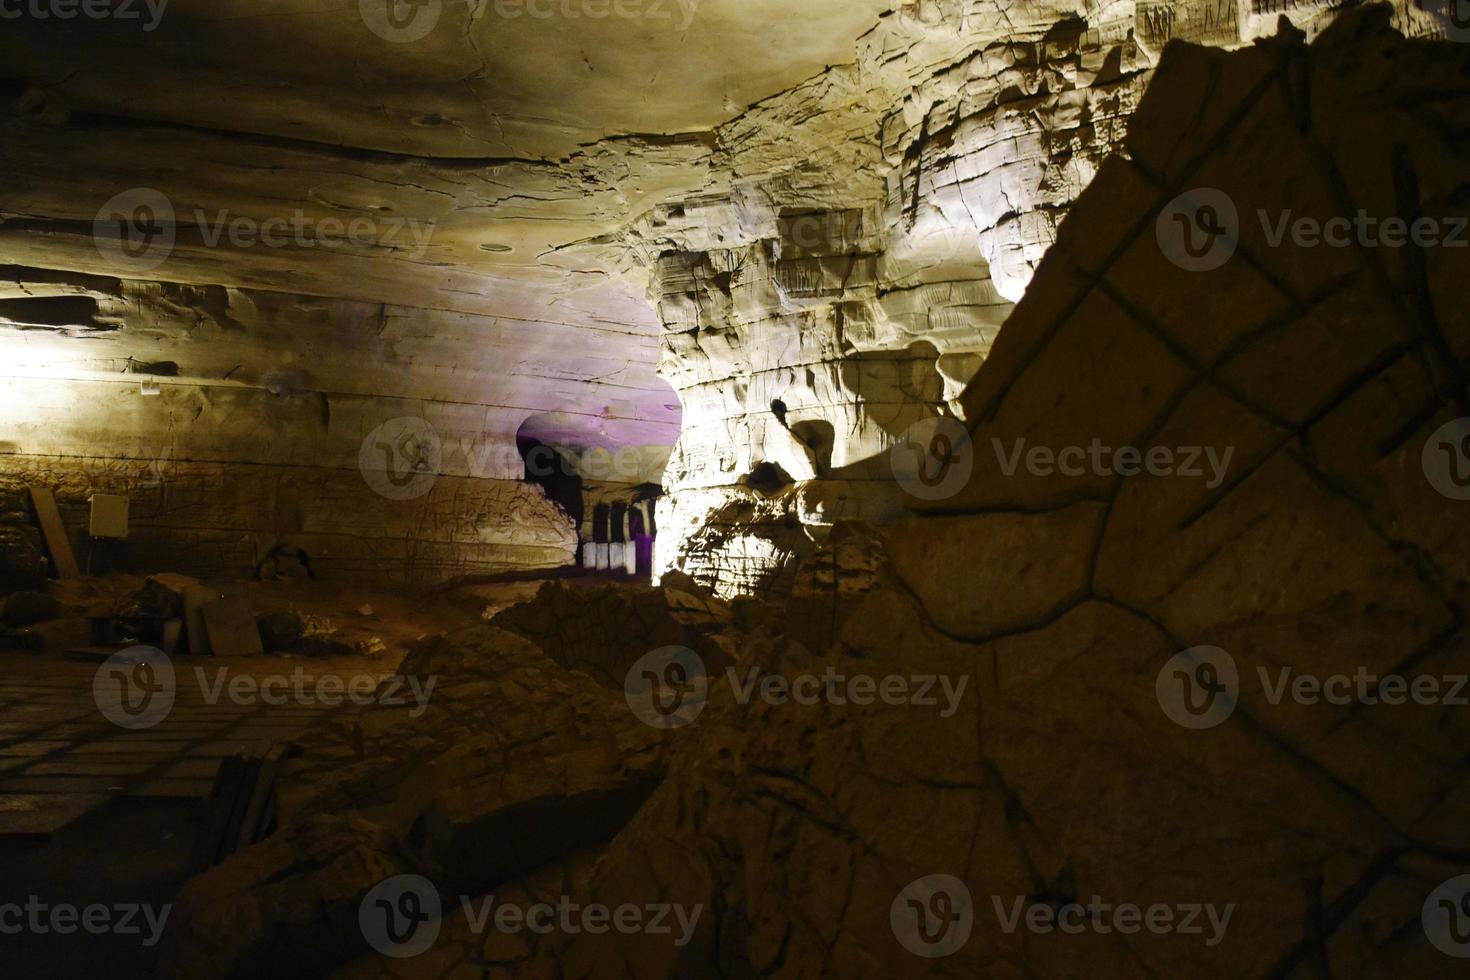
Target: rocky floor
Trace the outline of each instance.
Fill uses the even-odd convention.
[[[140,930],[28,929],[2,940],[6,975],[61,979],[99,971],[118,977],[153,976],[171,900],[188,875],[191,853],[220,764],[226,756],[264,756],[272,747],[301,740],[308,729],[350,705],[350,691],[373,692],[395,672],[407,649],[426,634],[471,622],[534,595],[538,582],[452,586],[430,595],[388,594],[297,580],[247,583],[252,605],[264,616],[285,613],[333,625],[324,655],[279,654],[257,657],[175,656],[171,706],[146,724],[121,726],[96,688],[104,652],[87,647],[87,615],[108,612],[137,595],[145,580],[127,576],[53,582],[46,595],[19,594],[2,604],[12,620],[39,620],[7,628],[15,649],[0,654],[0,862],[6,867],[0,905],[43,902],[42,921],[55,907],[130,909]],[[160,922],[156,935],[145,919],[149,909]]]

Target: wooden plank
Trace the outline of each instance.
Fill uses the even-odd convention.
[[[28,488],[53,566],[58,578],[69,579],[80,577],[80,571],[51,489],[47,487],[32,486]]]
[[[275,785],[284,761],[293,754],[293,747],[288,743],[276,743],[266,753],[261,763],[241,827],[237,850],[250,846],[264,838],[275,815]]]
[[[227,598],[211,602],[203,607],[203,615],[211,649],[214,654],[220,656],[261,656],[265,654],[259,630],[249,603],[245,600]]]
[[[211,793],[206,801],[189,862],[189,875],[198,874],[217,864],[224,855],[230,853],[226,843],[233,823],[244,807],[243,797],[253,789],[254,772],[247,757],[236,755],[222,759]]]
[[[250,755],[241,757],[243,765],[239,779],[239,791],[234,800],[234,804],[224,825],[224,831],[219,842],[219,847],[214,859],[215,864],[220,863],[232,854],[241,849],[241,840],[244,822],[258,783],[262,761],[259,756]]]

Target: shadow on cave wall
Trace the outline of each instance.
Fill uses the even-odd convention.
[[[559,505],[570,517],[575,527],[583,526],[585,513],[583,482],[574,465],[553,447],[536,439],[525,436],[517,436],[517,449],[525,465],[526,480],[541,487],[549,500]]]

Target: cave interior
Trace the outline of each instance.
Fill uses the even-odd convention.
[[[1470,946],[1470,0],[325,0],[0,0],[0,867],[0,975],[31,978],[881,978],[1435,978],[1461,975]]]

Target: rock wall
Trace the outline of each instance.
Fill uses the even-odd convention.
[[[1470,246],[1276,243],[1255,214],[1289,208],[1320,223],[1357,212],[1464,232],[1470,46],[1404,40],[1381,7],[1349,13],[1309,47],[1288,24],[1274,40],[1236,52],[1171,44],[1119,154],[1079,198],[986,362],[963,395],[974,475],[886,532],[841,524],[793,579],[788,603],[705,601],[671,585],[631,601],[552,593],[504,622],[425,642],[404,671],[446,678],[450,697],[404,739],[406,708],[374,706],[320,729],[284,785],[326,805],[191,883],[180,904],[176,976],[224,976],[251,962],[304,963],[335,976],[831,977],[1438,977],[1466,953],[1462,900],[1470,883],[1470,728],[1461,699],[1470,664],[1470,532],[1462,441],[1470,408],[1470,320],[1461,301]],[[634,652],[608,643],[591,674],[554,669],[574,661],[579,636],[633,618],[658,625],[656,640],[707,650],[715,630],[743,675],[795,685],[801,676],[843,678],[836,691],[868,698],[744,696],[715,669],[662,680],[657,696],[677,695],[680,724],[627,726],[638,710],[611,686]],[[1221,475],[1000,466],[992,455],[1020,438],[1057,456],[1071,446],[1212,447],[1230,461]],[[681,909],[691,929],[506,928],[494,919],[475,925],[477,894],[517,907]],[[1180,200],[1205,186],[1223,194],[1241,214],[1209,269],[1169,237]],[[1284,670],[1291,679],[1372,677],[1343,702],[1271,692]],[[401,935],[360,923],[408,892],[421,925]],[[568,744],[546,715],[580,736]],[[875,696],[895,679],[905,696]]]
[[[390,500],[374,492],[356,469],[255,464],[78,458],[46,459],[0,456],[0,492],[24,505],[27,485],[52,487],[82,571],[177,572],[203,578],[249,579],[277,545],[306,551],[313,574],[325,579],[382,587],[435,585],[455,576],[556,568],[574,561],[577,537],[567,516],[534,485],[517,481],[442,477],[426,495],[411,501]],[[87,534],[91,497],[99,492],[130,497],[130,536],[123,542],[93,542]],[[35,536],[35,522],[27,505],[0,514],[6,534]],[[40,552],[8,550],[18,565],[22,555]]]
[[[352,469],[352,449],[395,418],[448,449],[444,478],[521,480],[515,441],[531,418],[542,441],[581,448],[667,450],[684,430],[667,476],[656,569],[681,568],[724,592],[786,593],[792,560],[812,554],[838,520],[894,521],[906,512],[889,463],[919,421],[964,418],[959,399],[1072,203],[1120,142],[1162,46],[1172,37],[1234,48],[1273,28],[1280,3],[1240,2],[915,0],[885,13],[879,0],[812,0],[796,18],[758,4],[690,4],[687,34],[623,18],[552,21],[509,15],[492,4],[417,11],[443,23],[415,44],[376,35],[356,7],[291,0],[260,22],[179,12],[131,44],[50,21],[17,21],[0,42],[16,81],[0,87],[0,169],[9,179],[0,212],[0,287],[0,455]],[[1399,0],[1394,17],[1406,34],[1444,33],[1452,23],[1441,0]],[[1312,35],[1338,12],[1333,2],[1288,3],[1285,15]],[[531,549],[502,559],[540,563],[549,528],[483,542]],[[156,384],[157,398],[123,398],[126,387]],[[771,17],[783,15],[790,34],[771,44]],[[481,503],[516,494],[484,487]],[[53,482],[75,483],[67,464]]]
[[[0,591],[34,590],[44,588],[49,569],[41,533],[39,527],[32,518],[28,493],[18,490],[0,491]]]
[[[555,388],[539,378],[506,376],[504,359],[523,349],[531,328],[490,319],[275,293],[112,279],[10,267],[9,299],[0,302],[9,359],[0,386],[5,425],[0,450],[0,489],[18,503],[0,516],[7,565],[34,564],[36,529],[22,492],[29,484],[54,488],[83,568],[145,572],[171,570],[209,577],[248,576],[278,543],[302,548],[323,577],[381,585],[431,585],[450,576],[563,566],[576,558],[577,538],[569,516],[524,478],[524,464],[516,448],[517,428],[534,407],[554,408]],[[131,496],[131,535],[123,544],[94,546],[87,537],[88,501],[95,492]],[[629,338],[607,334],[578,340],[582,362],[614,384],[629,368]],[[484,405],[497,394],[521,409]]]
[[[1451,223],[1465,213],[1466,100],[1470,48],[1403,41],[1380,9],[1353,13],[1307,50],[1295,36],[1235,53],[1171,46],[1131,127],[1127,156],[1111,159],[1074,207],[1027,293],[965,396],[977,476],[938,511],[891,528],[878,585],[842,604],[831,662],[852,672],[963,675],[979,686],[951,720],[911,705],[870,708],[754,704],[700,717],[711,722],[600,864],[582,897],[615,905],[656,880],[665,899],[720,910],[695,944],[570,936],[547,955],[572,972],[674,976],[717,970],[801,976],[908,975],[1065,977],[1438,976],[1454,969],[1449,934],[1434,932],[1431,896],[1468,866],[1464,708],[1434,704],[1272,702],[1261,675],[1395,675],[1436,685],[1467,673],[1466,505],[1441,493],[1423,462],[1441,426],[1466,413],[1470,325],[1459,297],[1470,248],[1273,247],[1253,216],[1289,206],[1318,220],[1354,213]],[[1003,474],[991,453],[1019,437],[1039,446],[1214,446],[1236,450],[1223,484],[1185,476]],[[1124,937],[1093,926],[1075,935],[1006,928],[996,910],[1014,902],[1030,916],[1098,902],[1231,904],[1234,916],[1219,943],[1165,929]],[[1169,259],[1155,230],[1172,199],[1203,184],[1224,191],[1240,210],[1238,250],[1214,271],[1188,271]],[[1191,647],[1228,655],[1228,709],[1190,728],[1170,715],[1171,662]],[[921,961],[897,932],[906,885],[949,874],[948,906],[917,890],[915,908],[964,918],[965,931]],[[815,669],[794,653],[776,673]]]
[[[680,568],[724,593],[785,594],[793,561],[810,554],[837,520],[894,521],[904,509],[892,490],[891,453],[907,445],[912,426],[928,418],[966,418],[958,393],[971,379],[1073,202],[1109,157],[1123,151],[1126,129],[1164,43],[1173,37],[1235,48],[1275,28],[1272,10],[1218,2],[999,5],[968,0],[905,4],[862,39],[854,64],[832,69],[759,105],[716,131],[715,176],[700,196],[664,204],[631,227],[628,240],[651,270],[651,293],[664,327],[660,373],[677,389],[684,407],[684,428],[667,476],[657,569]],[[1400,3],[1393,18],[1407,34],[1444,34],[1445,15]],[[1337,14],[1337,4],[1295,4],[1282,12],[1313,36]],[[778,490],[752,491],[767,463],[780,468]]]

